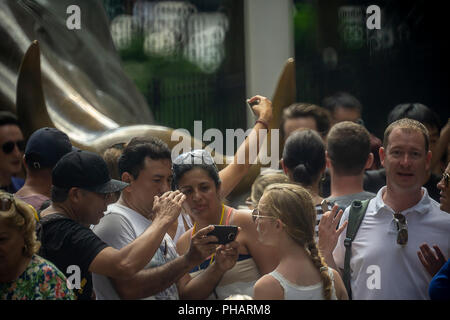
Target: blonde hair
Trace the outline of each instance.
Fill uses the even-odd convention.
[[[256,206],[263,194],[265,189],[270,185],[277,183],[289,183],[289,178],[285,174],[279,173],[269,173],[271,174],[260,175],[256,178],[251,188],[251,194],[250,198],[253,205]]]
[[[266,188],[263,195],[265,200],[259,204],[266,214],[280,219],[284,224],[288,235],[297,243],[304,248],[309,255],[314,265],[320,273],[323,285],[323,292],[325,299],[330,300],[332,293],[332,282],[327,270],[327,266],[316,245],[315,238],[316,212],[311,196],[307,190],[299,185],[282,183],[280,184],[274,184]]]
[[[10,227],[18,230],[23,236],[25,244],[23,255],[27,257],[30,257],[38,251],[41,245],[36,236],[36,225],[35,210],[32,206],[8,193],[4,192],[0,192],[0,198],[4,199],[5,197],[11,199],[13,203],[8,211],[3,211],[0,215],[0,223],[4,223]]]
[[[118,161],[123,152],[124,147],[125,148],[126,144],[124,143],[118,143],[111,146],[104,151],[102,156],[106,163],[108,168],[108,170],[112,179],[121,180],[121,177],[119,171]]]

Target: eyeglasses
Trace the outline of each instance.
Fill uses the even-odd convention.
[[[444,172],[441,179],[442,181],[443,179],[444,185],[447,189],[449,186],[450,178],[450,174],[446,172]]]
[[[407,244],[408,240],[408,233],[406,217],[403,215],[399,213],[395,213],[394,216],[395,223],[396,221],[398,234],[397,235],[397,244],[398,244],[403,246]]]
[[[261,215],[260,216],[259,211],[258,209],[254,209],[252,213],[252,216],[253,222],[256,222],[256,219],[263,218],[267,218],[276,219],[276,217],[270,216]]]
[[[26,144],[24,140],[20,140],[18,141],[9,141],[5,142],[2,146],[2,151],[6,154],[12,153],[15,147],[16,145],[21,152],[22,152],[25,150],[25,146]]]
[[[0,194],[0,211],[5,211],[5,212],[10,210],[12,205],[14,204],[15,206],[15,200],[13,196],[14,195],[3,193],[5,194]]]
[[[25,215],[17,205],[15,200],[14,195],[13,195],[9,193],[1,193],[0,196],[0,214],[3,210],[3,212],[8,212],[12,209],[11,208],[13,204],[15,208],[15,211],[19,214],[26,220],[27,220]],[[37,221],[41,220],[37,212],[33,206],[29,204],[25,203],[32,211],[36,221]]]

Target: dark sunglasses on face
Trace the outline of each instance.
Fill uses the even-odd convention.
[[[2,151],[6,154],[12,153],[15,147],[16,145],[21,152],[22,152],[25,150],[25,146],[26,144],[24,140],[20,140],[18,141],[9,141],[5,142],[2,146]]]
[[[394,216],[395,223],[396,221],[398,234],[397,235],[397,244],[398,244],[403,246],[407,244],[408,240],[408,233],[406,217],[403,215],[399,213],[395,213]]]

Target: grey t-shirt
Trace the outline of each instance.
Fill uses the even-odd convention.
[[[94,227],[95,234],[109,245],[119,250],[136,239],[150,226],[152,222],[133,210],[120,204],[115,203],[110,205],[104,217],[101,219],[99,224]],[[175,245],[169,235],[165,234],[164,238],[155,254],[145,268],[154,268],[165,264],[178,257],[176,250]],[[116,300],[120,298],[109,278],[99,274],[93,273],[93,284],[97,300]],[[178,300],[179,296],[176,284],[173,284],[164,290],[152,296],[145,298],[147,300]]]
[[[333,206],[335,204],[342,208],[345,208],[351,205],[351,203],[355,200],[364,200],[373,198],[377,195],[376,194],[371,192],[363,191],[363,192],[352,194],[342,196],[334,197],[328,197],[326,200],[330,202]]]

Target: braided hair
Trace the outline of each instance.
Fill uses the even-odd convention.
[[[312,198],[308,191],[298,184],[284,183],[279,183],[268,186],[264,192],[264,202],[259,205],[268,208],[264,211],[281,220],[285,225],[285,229],[287,233],[298,245],[302,246],[309,255],[314,265],[320,273],[323,286],[323,294],[325,299],[331,299],[332,293],[332,281],[328,272],[328,268],[323,258],[316,245],[315,238],[316,211],[313,204]]]

